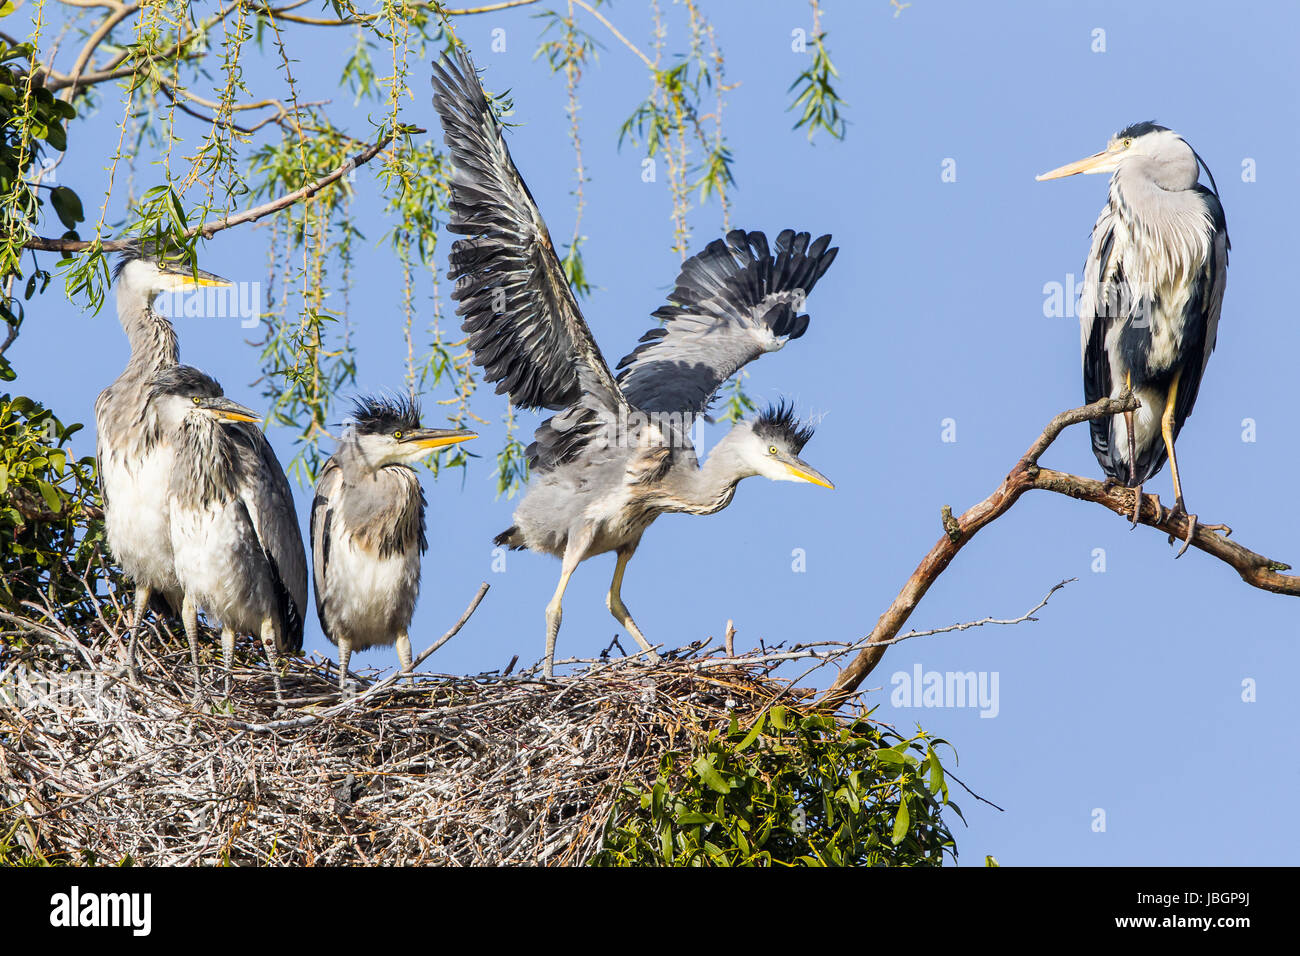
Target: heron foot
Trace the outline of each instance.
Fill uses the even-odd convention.
[[[1131,517],[1131,530],[1136,528],[1139,523],[1143,497],[1142,485],[1138,485],[1135,490],[1134,495],[1134,505]]]
[[[1188,528],[1181,547],[1174,559],[1180,558],[1188,549],[1195,535],[1198,525],[1198,520],[1196,515],[1187,512],[1182,498],[1179,496],[1170,512],[1170,517],[1181,515],[1187,519]],[[1172,545],[1175,540],[1175,535],[1169,534],[1168,543]]]

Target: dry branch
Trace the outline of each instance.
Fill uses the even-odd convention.
[[[1135,503],[1134,489],[1039,467],[1038,460],[1067,426],[1137,409],[1141,403],[1130,394],[1117,400],[1108,398],[1056,415],[994,492],[955,519],[945,507],[943,518],[945,533],[923,559],[868,636],[861,642],[864,646],[823,697],[820,705],[831,710],[850,698],[883,655],[933,583],[945,571],[953,559],[977,532],[1003,515],[1029,490],[1039,489],[1098,503],[1120,515],[1132,515]],[[1300,576],[1281,574],[1291,567],[1251,551],[1208,527],[1197,525],[1190,545],[1232,566],[1247,584],[1275,593],[1300,596]],[[1155,495],[1144,494],[1138,521],[1182,540],[1190,529],[1188,519],[1161,507]]]
[[[354,169],[367,163],[384,150],[392,141],[395,134],[390,132],[331,171],[294,191],[263,204],[225,218],[189,228],[184,235],[189,238],[199,234],[207,239],[224,230],[260,219],[307,199],[341,179]],[[42,251],[61,252],[77,252],[87,250],[96,244],[94,240],[69,240],[32,237],[24,244],[26,248]],[[107,240],[99,245],[104,252],[120,251],[128,246],[132,240]],[[420,133],[424,130],[411,129],[407,132]]]

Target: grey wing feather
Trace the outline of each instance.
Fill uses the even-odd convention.
[[[801,312],[805,298],[832,263],[839,249],[829,247],[830,235],[809,243],[809,234],[786,229],[777,236],[773,255],[763,233],[734,230],[685,262],[668,303],[653,314],[664,323],[644,334],[638,347],[620,361],[618,383],[630,404],[646,411],[704,412],[719,387],[741,367],[763,354],[779,349],[805,332],[810,318]]]
[[[1199,391],[1199,386],[1211,354],[1217,342],[1217,331],[1226,284],[1226,277],[1230,245],[1222,206],[1217,196],[1209,190],[1198,186],[1214,229],[1209,246],[1209,253],[1184,309],[1184,328],[1202,330],[1202,337],[1196,345],[1200,347],[1199,366],[1194,377],[1185,375],[1181,380],[1175,407],[1175,428],[1177,433],[1191,413]]]
[[[1099,216],[1093,230],[1093,242],[1084,269],[1084,294],[1080,304],[1081,356],[1083,370],[1085,401],[1091,403],[1111,394],[1113,382],[1106,342],[1112,322],[1111,309],[1102,307],[1102,303],[1121,302],[1121,293],[1126,281],[1117,260],[1113,266],[1111,258],[1114,245],[1114,217],[1108,204]],[[1096,457],[1108,475],[1117,475],[1119,467],[1110,452],[1110,419],[1098,419],[1090,423],[1091,443]]]
[[[265,435],[254,425],[232,426],[232,433],[237,436],[243,462],[240,495],[249,513],[262,548],[270,564],[279,601],[283,626],[281,637],[284,649],[296,652],[302,649],[307,593],[306,558],[289,481]]]
[[[451,277],[457,281],[453,292],[475,362],[485,369],[485,377],[518,406],[558,410],[574,405],[586,394],[612,409],[625,402],[581,314],[536,203],[516,169],[473,66],[464,50],[457,50],[433,65],[434,106],[440,117],[452,163],[449,231],[468,237],[455,241],[450,254]]]
[[[325,604],[326,584],[329,567],[333,513],[332,502],[340,490],[342,472],[332,457],[326,464],[317,483],[310,519],[310,525],[315,601],[319,620],[326,637],[336,644]]]

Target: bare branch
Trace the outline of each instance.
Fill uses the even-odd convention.
[[[352,170],[367,163],[386,148],[391,142],[396,134],[389,132],[376,143],[368,147],[328,173],[296,190],[256,207],[223,219],[193,227],[185,232],[186,237],[201,235],[206,239],[223,230],[260,219],[307,199],[336,182]],[[24,244],[26,248],[42,251],[61,252],[78,252],[91,248],[95,243],[91,240],[68,240],[32,237]],[[100,243],[104,252],[119,251],[127,247],[131,240],[109,240]],[[413,129],[408,132],[418,133],[424,131]]]
[[[969,540],[981,529],[1006,513],[1027,490],[1039,489],[1097,503],[1121,515],[1131,515],[1136,500],[1133,489],[1039,467],[1038,460],[1066,427],[1138,408],[1140,404],[1131,394],[1119,399],[1105,399],[1057,415],[993,493],[955,519],[946,508],[943,523],[946,532],[923,559],[868,636],[861,642],[864,646],[823,697],[820,705],[831,710],[849,699],[875,666],[929,589]],[[1300,596],[1300,576],[1280,574],[1291,566],[1260,555],[1231,541],[1213,529],[1197,525],[1190,545],[1232,566],[1250,586],[1281,594]],[[1189,529],[1188,519],[1161,507],[1156,496],[1144,494],[1139,522],[1178,538],[1185,538]]]

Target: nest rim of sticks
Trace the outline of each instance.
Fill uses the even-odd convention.
[[[270,671],[255,640],[240,641],[230,697],[219,693],[224,676],[213,639],[203,641],[204,694],[196,706],[187,645],[164,621],[151,619],[139,643],[139,681],[128,679],[123,631],[109,623],[93,638],[78,637],[47,612],[27,619],[30,645],[0,670],[0,831],[36,858],[78,862],[132,862],[138,865],[582,864],[596,856],[625,782],[654,780],[665,752],[689,750],[694,740],[733,716],[743,721],[778,701],[796,705],[814,694],[771,672],[790,655],[771,649],[735,658],[704,640],[668,653],[658,665],[611,653],[563,661],[573,672],[547,680],[532,668],[457,675],[416,671],[379,678],[378,670],[357,675],[357,692],[340,695],[336,662],[314,654],[280,658],[285,704],[276,701]],[[21,674],[28,676],[27,693],[12,693]]]

